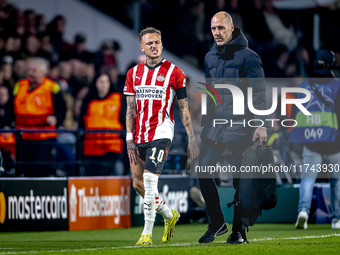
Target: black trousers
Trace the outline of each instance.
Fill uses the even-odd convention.
[[[216,166],[217,162],[227,148],[231,151],[232,155],[232,159],[230,163],[231,166],[235,166],[238,171],[240,167],[242,162],[242,154],[250,144],[244,145],[232,145],[225,143],[219,143],[203,137],[200,150],[199,165],[202,166]],[[217,228],[223,224],[225,220],[221,209],[220,200],[215,181],[214,175],[206,172],[205,173],[197,172],[198,177],[201,190],[203,196],[205,200],[209,217],[213,228]],[[244,227],[242,227],[242,221],[240,215],[236,206],[234,206],[233,228],[233,232],[244,230]],[[233,175],[233,186],[237,192],[237,190],[239,181],[240,173],[236,172]],[[224,202],[230,202],[229,200]]]

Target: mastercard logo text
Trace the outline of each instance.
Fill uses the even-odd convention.
[[[5,220],[6,214],[6,202],[5,197],[3,192],[0,192],[0,223],[3,224]]]

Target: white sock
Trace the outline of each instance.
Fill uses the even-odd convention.
[[[142,234],[149,234],[150,238],[152,238],[152,232],[154,224],[154,221],[146,220],[145,221],[144,228]]]
[[[157,209],[155,196],[158,192],[157,186],[158,182],[158,176],[154,174],[150,173],[144,173],[143,176],[144,187],[145,191],[144,202],[144,218],[145,222],[144,227],[142,234],[149,234],[151,238],[152,236],[152,232],[156,214],[156,209]]]
[[[156,197],[156,205],[158,205],[157,210],[157,212],[161,214],[165,221],[169,221],[173,218],[173,214],[171,209],[166,205],[161,195],[157,194]]]

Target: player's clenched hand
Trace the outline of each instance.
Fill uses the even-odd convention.
[[[188,158],[194,159],[195,158],[199,155],[199,149],[197,145],[196,141],[192,141],[194,142],[189,143],[187,151],[188,153]]]
[[[137,165],[137,153],[139,156],[139,153],[137,149],[136,145],[133,140],[129,140],[128,142],[127,140],[127,150],[130,163],[130,164]]]

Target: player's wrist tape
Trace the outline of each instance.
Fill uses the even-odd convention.
[[[133,133],[126,133],[126,141],[133,140]]]

